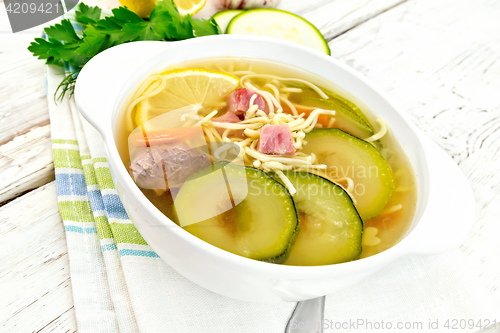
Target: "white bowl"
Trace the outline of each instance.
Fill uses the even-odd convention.
[[[261,302],[299,301],[325,295],[354,284],[404,255],[437,253],[459,245],[471,229],[475,212],[473,195],[465,177],[449,156],[423,135],[389,99],[383,92],[354,70],[333,58],[297,44],[269,38],[237,35],[220,35],[193,39],[177,42],[135,42],[114,47],[101,53],[90,61],[79,74],[75,90],[76,103],[81,113],[102,134],[108,154],[110,168],[119,194],[130,217],[145,239],[163,260],[185,277],[211,291],[237,299]],[[415,216],[410,228],[403,240],[393,247],[379,254],[356,261],[334,265],[302,267],[271,264],[249,259],[227,252],[209,244],[183,230],[163,214],[142,194],[129,175],[120,158],[115,144],[114,129],[117,115],[125,99],[141,80],[153,72],[172,64],[194,59],[221,56],[242,56],[277,61],[303,69],[333,82],[365,104],[372,112],[385,120],[409,157],[417,178],[418,198]]]

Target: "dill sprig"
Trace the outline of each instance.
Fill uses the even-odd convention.
[[[75,72],[66,73],[66,75],[57,88],[54,94],[54,100],[57,102],[61,102],[66,94],[69,93],[68,97],[71,98],[74,94],[75,85],[77,77],[78,77],[79,71],[73,71]]]

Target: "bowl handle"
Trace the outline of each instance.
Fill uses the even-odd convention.
[[[82,69],[78,76],[75,87],[75,99],[77,107],[84,118],[88,121],[105,137],[110,134],[112,119],[111,115],[113,111],[114,104],[123,86],[131,75],[135,73],[138,63],[144,63],[151,57],[160,52],[172,47],[173,42],[142,41],[144,42],[132,42],[115,46],[100,53],[89,61]]]
[[[447,153],[425,135],[421,135],[421,140],[427,159],[429,167],[429,194],[426,209],[417,226],[409,235],[414,241],[410,246],[410,253],[431,254],[445,251],[460,245],[468,235],[475,221],[475,202],[472,190],[467,179],[458,166]]]

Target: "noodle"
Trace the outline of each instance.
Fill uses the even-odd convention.
[[[221,146],[214,151],[213,156],[214,156],[219,160],[221,160],[227,156],[226,154],[221,158],[219,154],[224,152],[225,154],[229,149],[233,148],[233,146],[229,144],[225,144]]]
[[[241,70],[243,71],[232,71],[231,74],[234,75],[250,75],[255,74],[255,72],[249,71],[245,71]]]
[[[288,178],[284,175],[282,171],[278,170],[279,171],[275,171],[275,172],[280,178],[282,180],[292,196],[294,194],[296,193],[296,189],[295,188]]]
[[[268,87],[273,91],[275,99],[278,101],[280,100],[280,95],[279,91],[276,87],[275,85],[268,83],[264,85],[264,87]]]
[[[324,99],[328,99],[329,98],[320,88],[313,84],[305,80],[300,79],[296,78],[285,78],[273,75],[265,74],[250,74],[242,77],[240,80],[243,86],[243,81],[247,79],[255,77],[256,78],[262,78],[273,79],[279,81],[290,81],[304,84],[313,90]]]
[[[335,118],[330,118],[328,125],[328,128],[332,128],[335,122]]]
[[[255,100],[258,96],[257,94],[253,94],[249,101],[249,106],[247,107],[251,108],[254,104]]]
[[[195,126],[200,126],[198,125],[204,124],[211,120],[218,112],[217,110],[214,110],[202,119],[197,123],[196,122]]]
[[[234,123],[218,122],[212,122],[212,124],[214,127],[221,128],[232,129],[236,130],[240,129],[243,130],[247,128],[255,129],[256,128],[260,127],[260,125],[258,124],[238,124]]]
[[[397,205],[395,205],[383,211],[382,211],[381,215],[385,215],[393,213],[402,209],[403,207],[402,203]]]
[[[260,132],[258,131],[253,130],[249,128],[248,128],[244,130],[244,134],[249,138],[254,139],[258,139],[260,136]]]
[[[335,111],[330,111],[319,109],[315,109],[303,123],[296,125],[298,126],[291,127],[291,130],[295,130],[304,129],[308,128],[307,132],[312,130],[317,121],[319,115],[321,114],[330,115],[334,116],[336,114]],[[310,126],[312,125],[314,121],[314,125]]]
[[[283,89],[282,87],[282,91],[292,93],[302,93],[303,91],[302,89],[298,88],[288,87],[284,87]]]
[[[281,97],[280,98],[286,105],[287,103],[287,105],[291,110],[293,114],[293,115],[298,116],[298,112],[296,108],[287,98]]]
[[[251,84],[246,82],[245,87],[246,87],[251,90],[262,96],[266,102],[267,106],[268,105],[270,115],[271,114],[273,114],[276,106],[280,113],[282,110],[281,105],[277,102],[273,95],[266,91],[262,90],[260,90]]]
[[[301,159],[289,157],[285,157],[275,156],[263,154],[253,149],[246,147],[245,148],[245,152],[252,157],[256,159],[258,159],[262,162],[266,162],[275,161],[284,163],[295,166],[310,165],[310,161],[308,161]]]
[[[257,110],[256,115],[260,117],[265,117],[268,115],[263,111],[261,110]]]
[[[387,124],[381,119],[383,118],[377,118],[376,122],[381,126],[381,129],[376,133],[370,137],[364,140],[366,141],[370,143],[371,143],[378,140],[384,136],[387,132],[388,131]]]
[[[160,75],[157,75],[153,76],[151,81],[147,87],[147,88],[144,88],[148,80],[142,85],[141,86],[134,95],[138,94],[138,97],[133,100],[127,109],[126,114],[131,114],[131,112],[136,105],[142,101],[146,99],[154,96],[158,94],[165,88],[166,84],[166,80]],[[154,83],[159,82],[154,80],[158,80],[161,82],[154,88],[152,88],[152,91],[148,92],[147,91]],[[145,89],[139,95],[138,91],[143,88]]]
[[[231,142],[231,140],[227,137],[229,133],[231,130],[232,129],[228,128],[223,132],[222,138],[224,143],[225,142]]]
[[[252,105],[247,111],[245,114],[245,119],[251,119],[258,110],[259,112],[257,105]]]
[[[354,190],[354,181],[349,177],[345,177],[341,178],[335,179],[333,181],[336,183],[343,182],[341,181],[345,181],[347,182],[347,186],[346,191],[352,193]]]
[[[213,136],[213,132],[210,129],[210,128],[203,126],[202,127],[202,128],[205,134],[209,139],[211,141],[215,141],[213,142],[217,141],[214,135]]]

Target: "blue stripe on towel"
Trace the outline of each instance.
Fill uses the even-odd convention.
[[[68,226],[65,226],[66,231],[71,232],[75,232],[85,234],[92,234],[97,233],[97,229],[95,228],[84,228],[76,226],[70,225],[66,225]]]
[[[122,204],[118,195],[116,194],[105,194],[107,195],[103,195],[103,201],[109,218],[125,219],[129,219],[129,218]]]
[[[137,256],[148,257],[159,258],[159,256],[153,251],[136,250],[130,249],[122,249],[120,250],[119,251],[119,255],[122,256]]]
[[[105,207],[104,207],[102,195],[100,190],[95,190],[87,192],[88,196],[93,212],[99,211],[101,210],[105,210]]]
[[[112,250],[116,250],[117,248],[116,244],[112,243],[114,244],[109,244],[101,245],[101,248],[103,252]]]
[[[85,195],[87,191],[86,190],[86,186],[85,179],[83,174],[74,174],[60,173],[56,175],[56,187],[58,196],[65,195]]]

